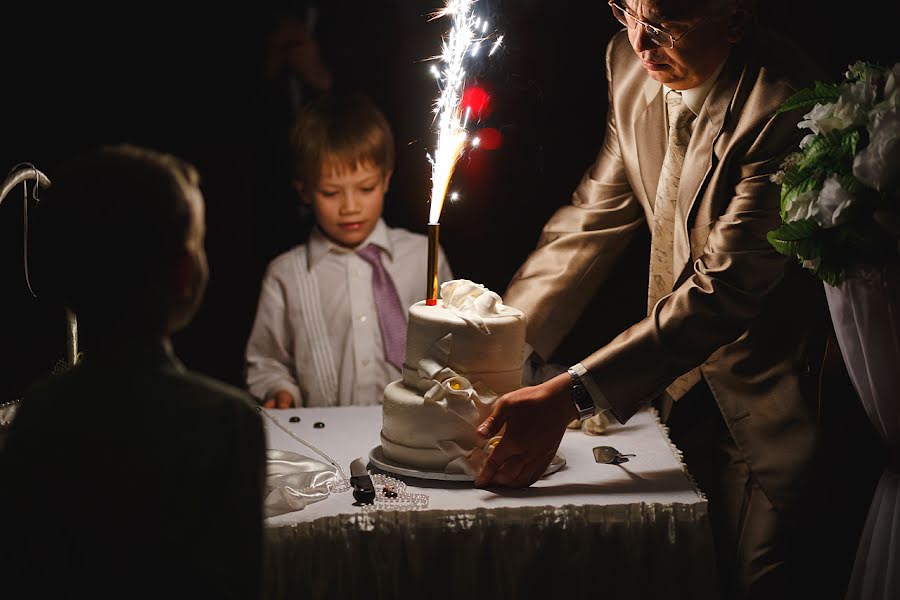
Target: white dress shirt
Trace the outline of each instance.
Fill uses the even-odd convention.
[[[401,378],[401,372],[385,360],[372,287],[372,267],[351,249],[334,244],[316,227],[307,243],[279,256],[270,263],[263,281],[255,322],[246,349],[246,381],[251,393],[262,400],[279,390],[286,390],[293,394],[296,406],[372,405],[381,403],[384,388],[390,382]],[[425,298],[427,278],[427,237],[398,228],[390,228],[381,219],[360,248],[372,243],[380,247],[383,265],[393,280],[404,309]],[[326,340],[309,336],[319,324],[311,323],[303,303],[299,278],[307,275],[313,279],[318,292],[319,307]],[[320,371],[313,362],[316,349],[329,353],[336,372],[336,390],[333,397],[325,397],[319,384]],[[441,249],[437,268],[440,282],[451,280],[453,276]],[[301,267],[307,272],[299,272],[297,261],[304,257]]]

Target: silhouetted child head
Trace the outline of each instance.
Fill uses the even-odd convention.
[[[197,172],[191,165],[173,156],[129,145],[102,148],[72,159],[53,177],[41,205],[44,258],[50,286],[63,304],[74,311],[81,322],[104,337],[136,336],[166,336],[185,326],[193,316],[203,295],[207,278],[207,267],[204,246],[204,205]]]
[[[311,205],[316,222],[325,235],[341,246],[354,247],[363,242],[373,230],[381,216],[384,198],[394,167],[395,154],[393,135],[387,120],[370,99],[360,94],[326,94],[310,102],[298,115],[291,133],[291,145],[294,158],[295,187],[305,203]]]

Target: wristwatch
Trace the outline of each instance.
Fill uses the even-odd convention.
[[[578,413],[578,420],[583,421],[595,415],[597,411],[593,398],[585,387],[579,375],[570,367],[567,371],[572,380],[572,386],[574,404]]]

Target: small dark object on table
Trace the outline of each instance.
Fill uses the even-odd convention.
[[[372,480],[361,458],[357,458],[351,464],[350,468],[351,474],[350,481],[353,488],[353,498],[360,504],[373,504],[376,496],[376,491]]]

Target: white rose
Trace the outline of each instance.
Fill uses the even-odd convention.
[[[868,112],[869,123],[868,127],[870,135],[872,135],[878,119],[889,113],[897,111],[900,107],[900,62],[890,69],[885,72],[885,81],[883,93],[883,97],[879,103],[873,105],[872,109]]]
[[[811,203],[809,209],[809,216],[815,220],[821,227],[828,229],[841,223],[844,211],[855,201],[854,197],[842,187],[836,176],[830,175],[825,181],[816,201]]]
[[[900,63],[895,67],[898,71],[897,77],[891,71],[887,77],[884,92],[884,99],[880,102],[874,105],[868,115],[869,119],[868,129],[871,137],[874,129],[877,125],[876,121],[889,113],[897,111],[900,107],[900,88],[897,84],[897,78],[900,77]]]
[[[790,222],[810,218],[810,207],[815,202],[818,192],[814,190],[809,190],[798,194],[791,199],[788,203],[785,210],[786,214],[785,221]]]
[[[816,104],[811,111],[804,116],[804,120],[799,123],[798,127],[811,129],[815,134],[841,130],[865,123],[868,111],[875,99],[875,89],[864,81],[860,81],[841,86],[841,95],[835,103],[824,104]],[[808,136],[801,143],[801,148],[810,142]]]
[[[803,119],[798,124],[798,128],[806,128],[812,130],[814,134],[818,134],[823,130],[823,126],[830,128],[830,124],[833,117],[833,113],[835,105],[833,102],[828,104],[816,104],[810,112],[805,115]]]
[[[842,86],[841,95],[834,108],[834,117],[845,124],[841,129],[854,125],[860,125],[866,123],[866,113],[875,101],[876,91],[875,87],[866,81],[859,81],[852,84]]]
[[[870,138],[867,146],[855,156],[853,164],[853,174],[862,182],[880,191],[885,191],[897,183],[900,176],[900,108],[895,106],[891,110],[879,113],[874,118],[869,127]]]
[[[884,88],[884,100],[891,106],[897,106],[900,101],[900,63],[896,63],[886,74],[886,80]]]

